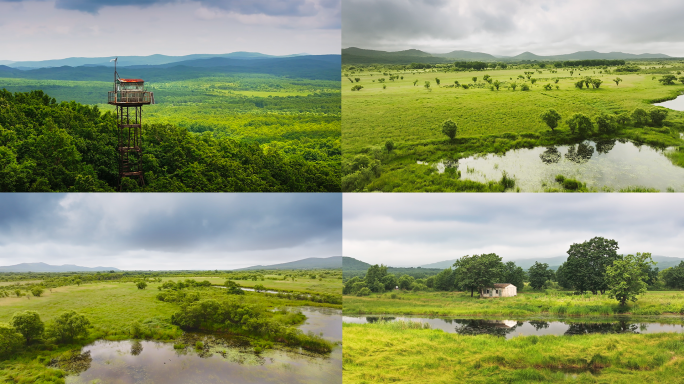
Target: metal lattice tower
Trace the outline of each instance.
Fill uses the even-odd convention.
[[[144,186],[144,177],[142,165],[142,106],[146,104],[154,104],[153,93],[145,91],[143,79],[124,79],[120,78],[116,69],[117,59],[114,59],[115,63],[114,82],[113,90],[108,93],[108,103],[116,106],[118,130],[118,144],[117,149],[119,156],[119,190],[124,177],[137,177],[140,186]]]

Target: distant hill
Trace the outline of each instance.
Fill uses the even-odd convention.
[[[296,261],[265,266],[259,265],[245,268],[237,269],[237,271],[246,270],[259,270],[288,269],[335,269],[342,268],[342,256],[332,256],[334,257],[322,258],[308,258]]]
[[[503,262],[514,261],[516,265],[526,270],[530,268],[536,262],[547,263],[551,269],[555,270],[567,260],[567,255],[563,256],[559,256],[546,258],[533,258],[512,260],[508,260],[504,258]],[[680,262],[684,261],[684,258],[660,256],[655,255],[651,258],[657,263],[656,266],[661,270],[678,265]],[[445,269],[451,267],[456,260],[454,259],[429,264],[421,265],[422,268],[436,268]]]
[[[372,265],[351,257],[343,257],[343,269],[346,270],[366,270]]]
[[[448,53],[438,54],[432,54],[433,56],[447,58],[452,60],[471,61],[494,61],[501,60],[494,56],[486,53],[465,51],[461,50],[457,50]]]
[[[155,81],[174,81],[234,73],[254,73],[310,79],[340,80],[340,55],[308,55],[304,56],[266,58],[209,58],[188,60],[165,64],[147,65],[123,65],[118,67],[119,74],[123,77],[130,77],[141,78],[148,82]],[[75,67],[67,66],[22,70],[6,66],[0,66],[0,77],[42,80],[101,81],[111,81],[113,72],[112,68],[102,65],[93,65],[89,64]]]
[[[24,263],[8,266],[0,266],[0,272],[85,272],[108,271],[120,271],[119,269],[111,267],[85,267],[74,265],[51,265],[41,262],[39,263]]]
[[[119,56],[118,65],[158,65],[191,60],[212,58],[216,57],[238,59],[264,59],[289,57],[307,55],[305,54],[300,54],[281,56],[276,56],[264,54],[256,52],[234,52],[225,54],[195,54],[180,56],[171,56],[156,54],[145,56]],[[116,57],[114,55],[109,57],[94,57],[90,58],[78,57],[51,60],[35,61],[0,61],[0,64],[4,64],[16,68],[25,68],[30,69],[69,66],[74,67],[90,65],[114,66],[114,62],[110,61]]]
[[[392,52],[376,50],[371,50],[352,47],[342,49],[342,64],[409,64],[415,62],[434,64],[456,61],[483,61],[487,62],[500,61],[506,61],[513,62],[526,60],[549,61],[559,61],[578,60],[599,59],[616,60],[664,58],[671,58],[671,56],[659,53],[634,54],[619,52],[602,53],[595,51],[580,51],[568,54],[545,56],[537,55],[531,52],[526,52],[510,57],[496,56],[486,53],[457,50],[447,53],[436,53],[432,54],[416,49]]]

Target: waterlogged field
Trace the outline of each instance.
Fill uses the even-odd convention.
[[[680,382],[684,371],[684,336],[675,333],[594,335],[576,336],[522,336],[509,339],[488,335],[473,336],[447,333],[440,330],[422,329],[419,323],[403,322],[383,322],[371,324],[344,324],[344,383],[452,383],[456,382],[483,383],[569,382],[578,383],[631,383]]]
[[[650,291],[641,296],[635,304],[629,303],[622,308],[615,299],[611,299],[606,295],[574,295],[570,292],[560,292],[550,291],[550,293],[520,292],[517,296],[502,300],[471,298],[469,292],[417,292],[373,294],[367,297],[343,296],[345,315],[384,314],[446,316],[515,316],[552,315],[583,316],[624,314],[639,315],[660,315],[664,314],[677,315],[684,314],[684,291]]]
[[[542,293],[524,292],[515,297],[500,299],[471,298],[469,293],[435,292],[373,294],[366,297],[344,296],[344,383],[385,383],[394,382],[417,383],[516,383],[539,382],[621,383],[678,382],[684,373],[684,322],[681,316],[684,311],[684,291],[649,292],[639,297],[637,304],[620,307],[615,300],[599,295],[576,296],[564,292],[548,291]]]
[[[261,376],[265,382],[334,382],[341,377],[341,279],[334,271],[320,272],[318,278],[309,277],[313,272],[286,271],[295,277],[285,295],[246,291],[243,295],[227,294],[227,290],[213,287],[213,283],[224,285],[226,277],[176,274],[172,277],[147,279],[147,286],[142,289],[137,288],[138,277],[132,276],[104,282],[80,281],[78,275],[61,279],[68,284],[45,289],[38,296],[29,294],[30,288],[38,286],[38,280],[17,280],[4,287],[4,297],[0,297],[0,323],[9,323],[14,313],[27,310],[37,311],[47,327],[62,313],[71,310],[83,315],[91,322],[86,335],[66,343],[55,341],[48,335],[0,361],[0,382],[27,383],[41,382],[72,383],[99,381],[104,382],[152,382],[160,383],[201,381],[206,382],[222,382],[228,374],[234,382],[247,382]],[[272,331],[215,325],[209,319],[218,313],[206,310],[218,305],[243,311]],[[265,280],[232,280],[241,285],[272,285],[266,277],[279,276],[253,273]],[[161,363],[165,361],[190,370],[181,374]],[[200,316],[201,322],[193,325],[194,311],[206,311]],[[206,280],[211,284],[198,284]],[[175,281],[175,288],[168,284]]]
[[[343,71],[342,103],[344,116],[342,124],[343,139],[343,191],[499,191],[511,188],[511,184],[502,179],[501,171],[484,182],[480,179],[469,179],[466,167],[455,166],[451,172],[441,172],[432,165],[442,162],[454,162],[478,154],[503,154],[513,149],[563,145],[576,145],[584,140],[571,133],[565,121],[576,113],[582,113],[594,120],[600,113],[615,114],[630,113],[637,108],[653,110],[651,103],[676,98],[684,89],[680,82],[666,86],[658,81],[664,74],[684,70],[683,64],[677,62],[666,65],[644,65],[639,73],[604,73],[604,67],[541,69],[522,68],[456,72],[435,69],[421,70],[393,70],[380,66],[362,67],[344,66]],[[669,109],[663,127],[636,127],[629,125],[611,134],[591,134],[592,141],[623,139],[661,149],[670,148],[674,155],[661,154],[664,160],[681,166],[679,147],[684,145],[681,135],[684,131],[684,112]],[[540,114],[552,107],[563,117],[554,133],[540,118]],[[441,123],[451,118],[459,128],[453,142],[443,134]],[[599,88],[576,88],[574,83],[588,76],[603,81]],[[486,75],[499,84],[499,89],[490,90],[490,84],[482,79]],[[595,189],[622,190],[608,182]],[[394,148],[389,152],[384,144],[391,140]],[[618,77],[622,79],[618,86],[612,80]],[[540,179],[535,187],[544,190]],[[522,84],[530,88],[527,92],[521,90]],[[455,82],[470,88],[456,87]],[[361,86],[361,90],[351,90],[355,86]],[[529,80],[524,72],[532,73]],[[640,187],[653,188],[650,184]],[[508,173],[514,179],[518,175]],[[510,87],[515,82],[515,91]]]

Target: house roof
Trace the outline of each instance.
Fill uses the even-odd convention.
[[[144,81],[145,80],[139,79],[124,79],[122,78],[118,80],[123,83],[143,83]]]
[[[496,283],[498,284],[494,284],[494,288],[504,288],[511,285],[510,283]]]

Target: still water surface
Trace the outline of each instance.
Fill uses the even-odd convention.
[[[150,383],[179,384],[204,383],[342,383],[342,350],[338,345],[329,356],[313,355],[299,350],[268,350],[260,354],[254,353],[248,342],[221,338],[215,335],[194,335],[190,337],[204,340],[206,347],[199,351],[191,345],[184,349],[175,350],[173,344],[149,341],[98,341],[83,348],[81,368],[67,376],[66,382],[72,384],[79,383]],[[331,341],[342,341],[341,310],[315,307],[298,307],[307,317],[307,321],[299,327],[304,331],[319,334]]]
[[[571,145],[512,150],[503,155],[490,154],[483,156],[474,156],[454,161],[443,161],[435,164],[417,163],[435,167],[440,173],[449,167],[456,167],[461,173],[461,178],[482,182],[500,180],[504,172],[515,178],[516,186],[525,192],[542,192],[546,188],[560,188],[560,184],[555,181],[555,177],[560,174],[567,178],[573,178],[587,184],[587,187],[599,189],[607,187],[617,191],[624,188],[638,186],[654,188],[664,192],[670,189],[679,192],[684,192],[684,168],[674,166],[664,153],[673,149],[662,150],[627,142],[611,141],[600,142],[586,141],[576,145]]]
[[[440,329],[446,332],[470,335],[487,334],[502,336],[508,339],[516,336],[545,335],[576,335],[596,333],[647,333],[670,332],[684,333],[684,319],[679,320],[679,324],[665,324],[654,322],[633,320],[628,318],[618,318],[607,321],[584,321],[557,319],[535,320],[523,320],[463,319],[454,319],[388,316],[344,316],[342,321],[346,323],[373,323],[381,320],[388,321],[402,320],[407,321],[417,321],[430,324],[431,329]]]

